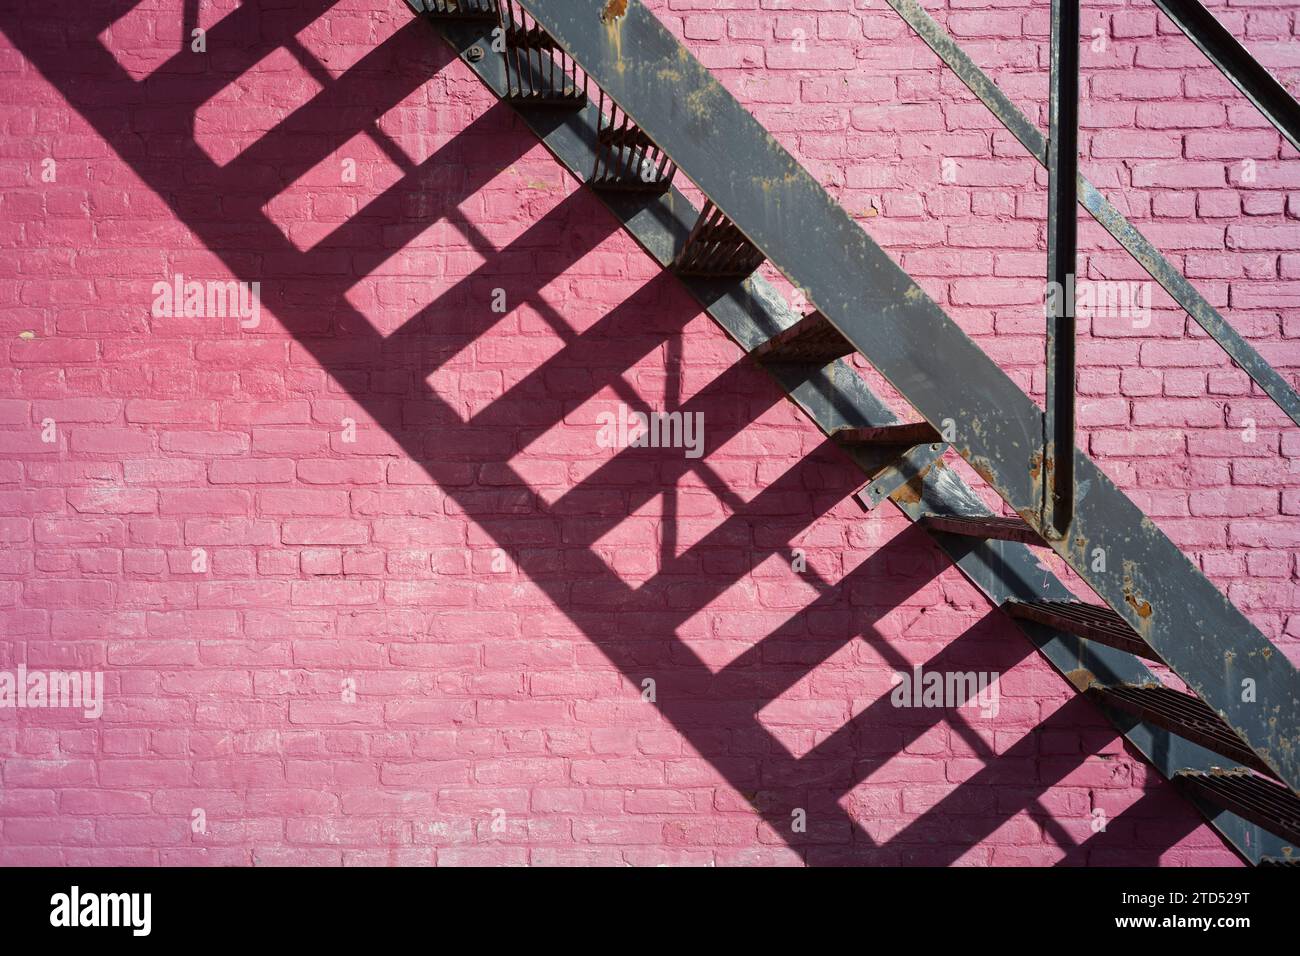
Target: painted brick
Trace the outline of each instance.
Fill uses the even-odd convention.
[[[0,733],[0,862],[93,865],[772,865],[827,862],[1042,865],[1061,863],[1060,832],[1087,836],[1095,798],[1118,820],[1158,792],[1169,831],[1078,852],[1087,863],[1235,863],[1235,857],[1088,709],[1082,724],[1059,713],[1075,695],[1023,642],[932,546],[887,508],[864,517],[845,499],[862,479],[688,299],[425,32],[415,39],[402,4],[345,0],[300,32],[362,114],[330,109],[283,49],[248,69],[214,50],[199,137],[228,165],[173,161],[184,76],[140,72],[175,55],[180,15],[142,6],[104,34],[133,79],[129,92],[94,88],[94,113],[120,102],[122,141],[108,144],[63,93],[90,86],[75,46],[64,52],[68,81],[24,63],[7,28],[0,49],[11,101],[0,141],[17,168],[59,156],[58,184],[5,172],[0,301],[18,331],[0,346],[0,634],[0,657],[103,667],[108,697],[100,724],[41,714]],[[840,0],[653,0],[650,6],[1014,379],[1041,391],[1044,174],[890,12]],[[1109,32],[1106,52],[1085,51],[1087,173],[1244,333],[1294,378],[1300,329],[1300,160],[1146,3],[1124,0],[1095,21]],[[1154,286],[1152,325],[1098,316],[1080,334],[1080,444],[1293,658],[1300,657],[1295,518],[1300,512],[1300,438]],[[953,0],[946,25],[1035,119],[1044,116],[1046,13],[1011,0]],[[1003,674],[999,717],[890,707],[890,650]],[[672,449],[601,449],[593,409],[619,402],[659,410],[687,400],[706,415],[706,457],[694,464]],[[261,321],[150,316],[152,282],[174,274],[261,281]],[[1295,68],[1292,0],[1224,13],[1273,67]],[[1139,269],[1084,227],[1080,268],[1094,279],[1143,279]],[[812,786],[829,797],[810,811],[811,850],[787,840],[788,811]],[[362,134],[373,118],[428,181],[419,188]],[[40,48],[71,12],[51,5],[24,16]],[[208,846],[195,846],[185,821],[195,805],[209,811]],[[377,43],[394,53],[392,71],[352,70]],[[305,138],[281,134],[290,103]],[[336,162],[351,154],[359,176],[345,183]],[[805,549],[809,572],[790,570],[793,547]],[[221,198],[222,230],[210,232],[213,196]],[[858,714],[872,733],[840,734]]]

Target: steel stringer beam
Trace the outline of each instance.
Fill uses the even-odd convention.
[[[632,0],[520,0],[522,4],[585,72],[864,356],[937,429],[947,418],[957,423],[954,447],[1016,512],[1041,532],[1039,507],[1046,464],[1040,457],[1044,413],[920,288],[644,6]],[[1300,790],[1300,685],[1295,668],[1087,456],[1073,448],[1078,487],[1074,519],[1066,537],[1049,543],[1109,606],[1124,617],[1193,691],[1218,712],[1289,786]]]
[[[884,428],[899,421],[848,362],[839,360],[817,369],[783,365],[767,369],[777,385],[828,438],[846,428]],[[1024,545],[1001,541],[984,545],[946,535],[928,535],[995,607],[1015,599],[1070,599],[1071,593],[1055,575],[1045,572],[1037,555]],[[714,282],[680,276],[683,285],[716,324],[747,353],[798,322],[800,317],[761,275]],[[648,256],[667,269],[700,213],[679,190],[672,186],[661,196],[592,191]],[[1008,618],[1061,676],[1071,681],[1086,673],[1112,683],[1143,684],[1159,679],[1134,656],[1040,625]],[[550,154],[581,183],[586,179],[599,146],[597,106],[592,104],[561,119],[551,111],[513,108]],[[1183,769],[1206,770],[1221,764],[1223,758],[1167,731],[1123,713],[1101,711],[1121,735],[1167,780]],[[914,523],[929,513],[967,514],[985,509],[979,497],[956,472],[939,464],[916,473],[889,500]],[[461,58],[463,64],[499,99],[506,94],[506,71],[501,58],[477,55],[491,42],[490,28],[430,17],[425,21]],[[1263,828],[1228,811],[1194,804],[1230,847],[1249,863],[1286,856],[1297,850]],[[845,449],[867,476],[879,467],[870,449]],[[405,0],[419,15],[422,0]]]
[[[1085,176],[1078,175],[1078,199],[1087,211],[1243,370],[1296,424],[1300,424],[1300,397],[1284,376],[1271,366],[1247,340],[1242,337],[1156,247],[1117,210]],[[915,0],[885,0],[891,6],[1042,166],[1047,164],[1047,145],[1042,131],[1030,121]]]
[[[1300,105],[1273,75],[1255,60],[1244,47],[1199,0],[1152,0],[1286,139],[1300,150]]]

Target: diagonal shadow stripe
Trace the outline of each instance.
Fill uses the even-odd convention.
[[[79,39],[91,49],[79,52],[76,73],[97,75],[94,89],[68,78],[67,50],[32,41],[27,31],[32,21],[19,18],[14,10],[0,10],[0,28],[56,88],[63,90],[69,102],[157,194],[171,202],[179,217],[220,257],[234,275],[248,282],[259,278],[249,274],[247,258],[224,246],[231,232],[216,221],[186,216],[186,207],[175,199],[184,194],[186,177],[220,183],[223,173],[193,142],[180,144],[188,166],[151,162],[146,143],[119,122],[94,107],[116,88],[133,89],[135,84],[109,53],[86,36]],[[538,576],[539,586],[630,680],[642,674],[642,659],[625,643],[607,638],[609,617],[605,607],[570,607],[567,583]],[[424,454],[426,435],[395,427],[380,399],[356,387],[348,390],[359,405],[388,431],[409,457],[419,462],[453,499],[461,494],[454,462]],[[351,277],[328,276],[306,280],[320,301],[328,301],[357,328],[348,342],[335,344],[347,354],[344,366],[356,363],[358,355],[380,356],[385,350],[383,337],[373,330],[343,296]],[[311,254],[300,253],[264,214],[250,215],[239,226],[247,249],[250,245],[283,264],[299,263],[304,273],[315,277]],[[749,759],[732,760],[716,757],[710,762],[735,790],[742,793],[755,791],[762,782],[762,766]],[[669,700],[658,703],[661,713],[690,741],[695,730],[714,730],[719,716],[712,712],[702,726],[694,718],[695,702]],[[671,661],[690,683],[708,682],[712,676],[707,666],[678,638],[673,635]],[[318,327],[312,310],[291,299],[278,305],[277,316],[291,333]],[[510,547],[515,524],[496,515],[474,514],[479,526],[494,540]],[[328,371],[337,372],[321,340],[303,337],[298,340]],[[790,843],[796,843],[784,831],[789,819],[783,810],[759,809],[769,826]],[[627,585],[606,569],[602,584],[625,601],[632,596]],[[836,829],[860,829],[840,808],[834,809]],[[436,407],[446,405],[425,383],[418,393],[421,400]],[[503,470],[505,484],[527,488],[521,477],[507,466]],[[779,774],[768,768],[765,775],[775,778],[794,773],[792,765]],[[682,294],[677,307],[698,311]],[[822,825],[820,832],[829,833],[832,826]],[[75,35],[75,18],[68,26]],[[816,828],[809,842],[819,838]]]

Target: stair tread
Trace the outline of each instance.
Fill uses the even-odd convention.
[[[1300,844],[1300,798],[1284,785],[1247,772],[1219,772],[1183,771],[1174,777],[1177,781],[1208,802],[1231,812],[1293,843]]]
[[[1024,601],[1012,600],[1003,605],[1008,614],[1015,618],[1032,621],[1152,660],[1160,660],[1153,650],[1121,616],[1109,607],[1077,601]]]
[[[1040,545],[1044,543],[1039,534],[1021,519],[1001,516],[980,516],[936,515],[924,515],[920,520],[921,524],[931,530],[951,534],[996,540],[1001,540]]]
[[[786,362],[823,365],[854,352],[852,344],[819,312],[812,312],[756,348],[750,353],[755,359],[768,362]]]
[[[679,275],[705,277],[738,277],[750,275],[764,260],[764,255],[711,200],[706,200],[695,225],[674,261],[674,267]]]
[[[629,115],[598,88],[596,154],[588,183],[594,190],[643,193],[662,193],[670,188],[676,172],[676,167]]]
[[[1161,685],[1121,685],[1107,686],[1095,684],[1087,690],[1089,694],[1153,725],[1161,727],[1217,753],[1271,776],[1273,772],[1219,715],[1199,698]]]
[[[558,44],[544,29],[536,25],[526,27],[518,25],[512,25],[505,31],[504,42],[507,49],[537,50],[549,50],[558,49]]]
[[[836,441],[843,445],[880,444],[910,446],[940,442],[942,437],[928,422],[912,422],[885,426],[836,429],[832,436]]]
[[[612,126],[602,125],[598,131],[597,140],[599,144],[623,147],[651,147],[655,145],[648,135],[638,127],[629,123],[625,126]]]
[[[413,0],[416,12],[426,14],[436,18],[451,21],[497,20],[499,15],[495,0]]]

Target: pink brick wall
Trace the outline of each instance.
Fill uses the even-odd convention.
[[[188,51],[182,0],[146,0],[0,13],[0,328],[0,667],[104,672],[104,713],[0,709],[0,863],[414,863],[1233,863],[1235,858],[918,532],[889,507],[864,518],[847,498],[861,478],[618,227],[397,0],[203,2],[206,53]],[[880,0],[671,0],[652,4],[667,25],[1022,384],[1040,392],[1045,175]],[[1086,4],[1083,97],[1085,170],[1275,365],[1300,369],[1300,167],[1294,152],[1147,2]],[[1104,467],[1290,657],[1297,657],[1298,434],[1161,291],[1146,328],[1113,317],[1083,323],[1080,417],[1087,442]],[[956,0],[934,12],[1015,100],[1044,119],[1047,4],[1041,0]],[[1000,672],[1000,713],[892,708],[891,672],[912,667]],[[597,416],[618,406],[702,411],[706,454],[599,447]],[[261,282],[261,321],[152,316],[153,285],[174,276]],[[1295,4],[1262,0],[1217,11],[1285,79],[1300,77]],[[1088,278],[1138,280],[1143,274],[1093,225],[1081,233]]]

